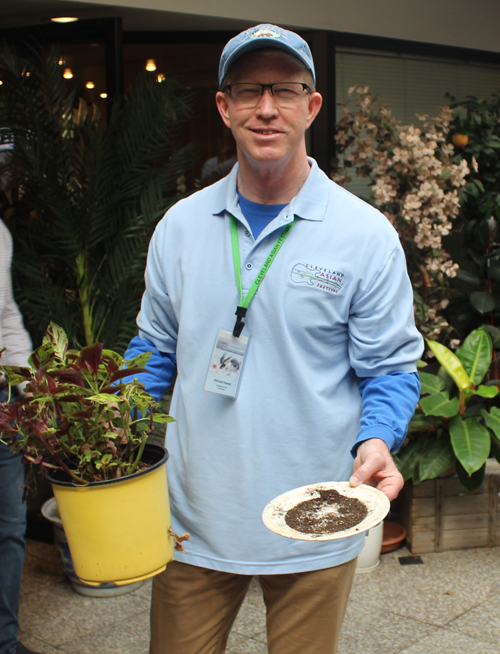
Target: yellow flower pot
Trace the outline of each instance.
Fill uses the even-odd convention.
[[[105,582],[113,582],[117,585],[123,585],[146,579],[162,572],[173,558],[174,542],[170,535],[171,523],[166,471],[167,451],[161,446],[150,444],[145,449],[143,460],[152,463],[151,467],[127,477],[80,486],[49,476],[62,520],[76,574],[84,583],[97,586]]]

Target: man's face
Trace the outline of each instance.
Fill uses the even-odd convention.
[[[250,108],[243,106],[232,97],[230,92],[217,92],[216,99],[218,109],[226,126],[231,129],[238,147],[238,157],[244,156],[254,165],[270,163],[287,162],[295,157],[305,157],[305,131],[311,124],[319,111],[322,101],[321,95],[316,92],[310,93],[304,92],[298,102],[287,105],[278,104],[267,88],[257,105]],[[291,62],[277,53],[272,58],[261,52],[257,51],[244,56],[228,74],[228,83],[250,82],[265,84],[272,84],[278,82],[297,82],[310,83],[305,73]]]

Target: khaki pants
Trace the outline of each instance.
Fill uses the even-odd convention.
[[[151,654],[223,654],[231,628],[251,583],[251,576],[219,572],[174,561],[168,564],[166,571],[154,578],[151,611]],[[277,575],[263,575],[259,577],[267,612],[268,654],[336,654],[339,636],[356,566],[356,559],[339,566],[316,571]]]

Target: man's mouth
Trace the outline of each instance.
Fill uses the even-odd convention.
[[[256,129],[252,129],[253,132],[264,135],[269,135],[281,133],[277,130],[272,130]]]

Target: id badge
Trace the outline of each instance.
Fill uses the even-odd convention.
[[[249,342],[249,337],[242,336],[238,337],[233,336],[232,332],[220,329],[218,333],[213,350],[204,388],[205,391],[221,394],[229,397],[236,398],[247,349]]]

